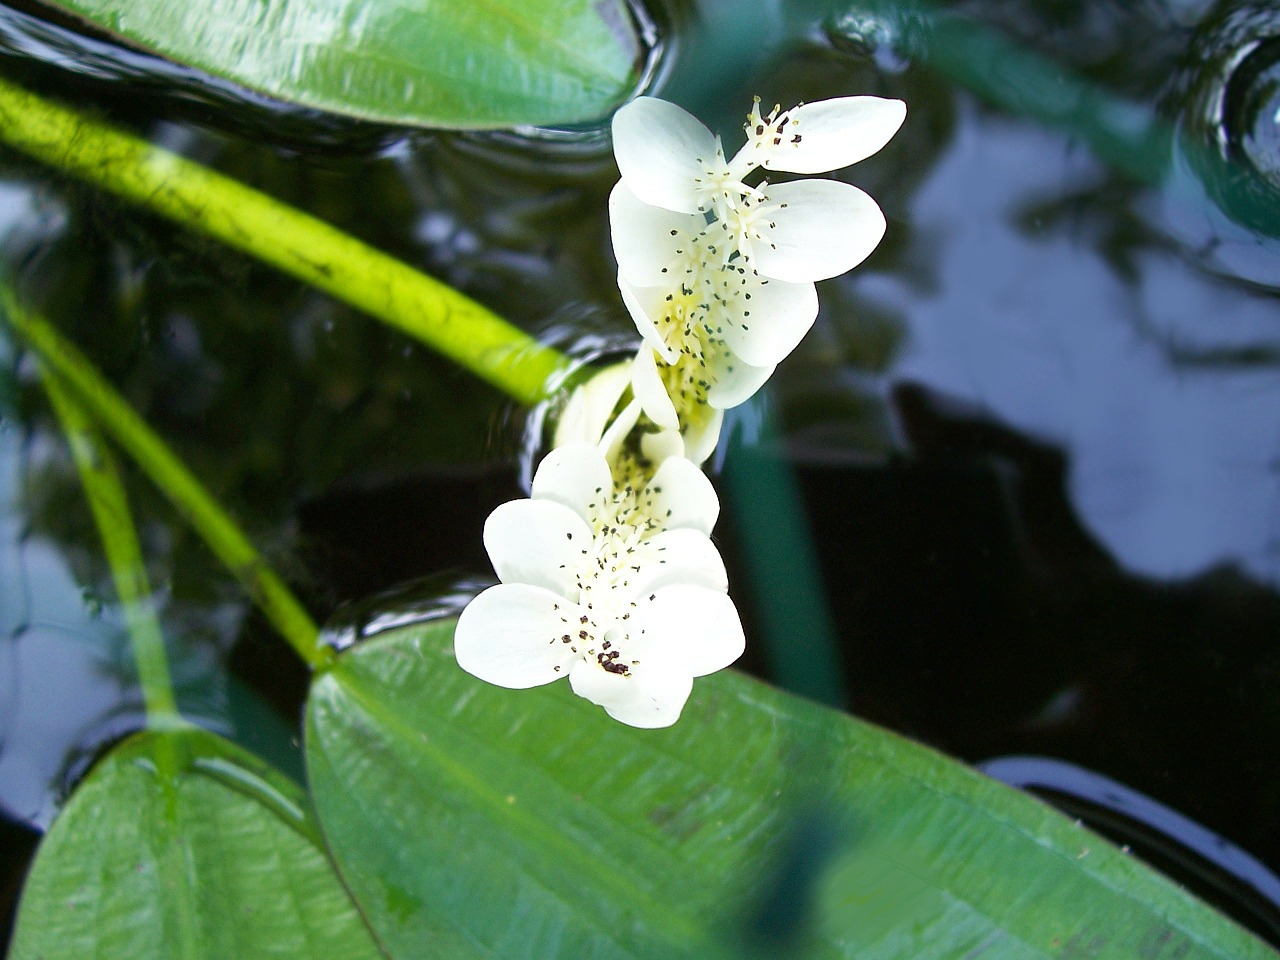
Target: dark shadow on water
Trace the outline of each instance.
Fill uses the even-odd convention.
[[[1280,864],[1280,826],[1274,815],[1274,798],[1280,795],[1280,722],[1272,706],[1280,677],[1280,596],[1228,568],[1165,584],[1121,571],[1080,525],[1065,497],[1065,460],[1060,452],[915,389],[902,389],[896,402],[916,453],[876,465],[805,464],[803,451],[796,452],[798,474],[810,517],[824,535],[817,542],[852,694],[852,711],[972,761],[1015,752],[1055,756],[1098,770],[1175,807],[1273,865]]]

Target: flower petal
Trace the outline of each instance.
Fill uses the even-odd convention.
[[[711,406],[722,410],[737,406],[753,396],[768,379],[776,368],[776,364],[759,367],[753,366],[741,360],[730,357],[727,362],[716,370],[716,379],[707,396],[708,402]]]
[[[775,365],[791,353],[812,326],[817,316],[819,305],[814,283],[789,283],[785,281],[761,279],[745,288],[724,316],[721,332],[730,351],[751,365],[759,367]],[[744,299],[749,291],[751,299]]]
[[[710,405],[697,410],[688,420],[684,426],[683,437],[685,445],[685,456],[696,464],[701,464],[707,460],[715,450],[719,440],[724,417],[724,410]],[[709,396],[715,393],[714,388],[709,392]]]
[[[604,433],[598,446],[608,463],[616,463],[620,454],[622,447],[631,431],[636,424],[642,411],[640,400],[632,399]]]
[[[612,122],[614,152],[622,178],[641,201],[670,210],[691,213],[697,212],[699,204],[696,188],[697,181],[716,156],[717,144],[711,132],[698,120],[675,104],[651,97],[639,97],[617,111]]]
[[[592,532],[583,517],[567,506],[548,500],[521,499],[501,504],[489,515],[484,527],[484,543],[499,579],[506,583],[529,584],[553,590],[563,597],[576,599],[577,587],[573,574],[575,565],[592,541]]]
[[[660,669],[638,670],[627,675],[608,673],[592,661],[583,660],[574,665],[570,672],[571,687],[576,694],[604,708],[609,715],[619,721],[638,728],[658,728],[670,726],[677,721],[692,689],[692,677],[684,673]]]
[[[644,412],[653,422],[664,429],[673,431],[678,430],[679,424],[677,412],[657,369],[654,352],[646,341],[640,348],[633,363],[632,389]]]
[[[628,363],[622,362],[602,369],[585,382],[574,389],[557,422],[553,442],[556,447],[577,441],[593,444],[598,443],[624,391],[630,383],[631,371]]]
[[[610,470],[604,455],[594,444],[580,441],[552,449],[540,464],[531,483],[533,499],[553,502],[570,508],[590,526],[594,521],[598,504],[611,498],[613,482]]]
[[[619,273],[618,284],[624,304],[627,308],[639,332],[648,344],[669,363],[675,363],[679,356],[678,349],[669,345],[662,339],[653,318],[663,316],[668,291],[661,287],[634,287]]]
[[[669,430],[665,429],[655,432],[647,432],[641,435],[640,442],[641,451],[646,458],[656,464],[661,464],[670,457],[685,457],[685,443],[679,431],[674,429]]]
[[[504,687],[520,689],[543,684],[565,675],[571,662],[579,657],[559,637],[565,632],[563,618],[576,619],[577,606],[566,602],[561,596],[540,587],[517,584],[500,584],[484,591],[472,600],[461,613],[455,630],[454,643],[455,656],[463,669],[484,681]]]
[[[648,595],[673,584],[693,585],[721,592],[727,591],[728,581],[723,559],[714,544],[705,533],[686,528],[663,531],[646,542],[635,555],[639,569],[625,580],[631,596],[641,603],[647,602]]]
[[[718,517],[720,506],[717,494],[711,482],[699,467],[683,457],[673,457],[662,462],[643,492],[641,500],[667,530],[686,528],[696,530],[706,535],[710,534]]]
[[[745,646],[745,639],[736,607],[726,593],[694,585],[674,584],[659,589],[651,602],[641,605],[633,619],[632,634],[642,631],[656,651],[643,651],[642,656],[655,653],[664,658],[678,654],[683,664],[696,678],[727,667],[741,656]]]
[[[812,102],[788,111],[790,124],[784,131],[782,144],[757,151],[756,161],[768,169],[804,174],[824,173],[856,163],[876,153],[885,146],[901,126],[906,116],[906,106],[903,101],[869,96],[855,96]]]
[[[635,286],[669,286],[671,266],[679,257],[678,250],[687,250],[690,234],[695,236],[705,228],[704,215],[675,212],[640,201],[628,187],[625,181],[619,181],[610,194],[609,201],[610,228],[615,256],[621,273]]]
[[[845,272],[858,264],[876,247],[885,232],[885,219],[874,200],[858,188],[838,181],[818,179],[772,185],[768,188],[769,210],[773,223],[767,234],[768,243],[753,244],[754,267],[762,276],[796,283],[830,278]]]

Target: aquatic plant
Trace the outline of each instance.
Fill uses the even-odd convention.
[[[719,139],[677,105],[642,96],[621,109],[613,119],[614,146],[622,178],[610,195],[610,220],[622,296],[644,340],[632,364],[631,396],[617,395],[617,373],[604,371],[605,387],[580,386],[574,402],[602,407],[596,447],[577,443],[557,447],[543,460],[533,481],[533,498],[498,506],[485,525],[485,544],[502,584],[483,592],[462,612],[454,638],[460,665],[498,686],[524,688],[568,675],[574,691],[634,727],[660,727],[675,723],[697,677],[725,668],[742,654],[744,639],[736,610],[723,594],[728,585],[722,560],[708,538],[720,508],[714,489],[694,466],[711,455],[725,410],[747,401],[800,340],[818,315],[815,281],[836,276],[864,260],[884,234],[884,219],[874,201],[855,186],[835,181],[796,181],[780,186],[746,182],[759,167],[802,173],[825,172],[863,159],[883,147],[906,117],[902,101],[854,97],[809,104],[761,117],[758,98],[744,125],[747,143],[726,163]]]
[[[21,898],[11,958],[436,957],[1010,957],[1205,960],[1275,957],[1273,950],[1156,872],[1045,805],[904,738],[725,668],[753,641],[738,615],[714,531],[721,504],[708,470],[730,411],[756,394],[816,321],[817,283],[856,266],[881,241],[886,221],[871,197],[839,179],[771,181],[772,175],[829,173],[880,151],[905,118],[901,100],[856,95],[748,113],[745,145],[727,159],[718,138],[679,106],[636,92],[641,29],[614,3],[496,0],[502,16],[473,17],[467,4],[444,4],[429,29],[400,3],[252,4],[258,14],[321,11],[300,41],[218,1],[133,6],[67,0],[62,6],[130,39],[303,104],[374,119],[468,128],[591,119],[611,111],[620,180],[607,198],[621,308],[635,324],[625,361],[589,370],[446,282],[260,190],[49,96],[0,80],[0,141],[21,153],[288,274],[430,349],[524,405],[555,410],[527,496],[495,506],[482,535],[498,580],[463,608],[361,623],[338,644],[207,485],[14,276],[5,280],[0,307],[67,440],[125,621],[144,716],[75,786],[41,844]],[[305,784],[191,718],[176,687],[129,479],[134,468],[159,490],[310,672],[304,723]],[[785,633],[774,653],[831,673],[837,668],[804,646],[803,577],[776,569],[758,581]],[[793,540],[778,500],[759,499],[745,512],[764,537]],[[982,44],[950,44],[936,61],[957,71]],[[937,19],[942,36],[965,39],[963,21]],[[405,44],[424,43],[434,57],[405,57]]]

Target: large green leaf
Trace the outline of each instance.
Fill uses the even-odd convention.
[[[49,0],[53,4],[133,44],[279,98],[307,106],[378,121],[459,128],[477,128],[584,121],[602,117],[623,100],[635,85],[643,52],[637,30],[625,0],[180,0]]]
[[[383,956],[327,858],[304,795],[294,784],[233,744],[196,729],[136,734],[111,751],[79,786],[41,844],[22,896],[10,960],[85,960],[89,958],[248,960],[252,958],[370,960]]]
[[[395,957],[662,958],[732,954],[876,958],[1090,958],[1096,960],[1276,959],[1269,948],[1165,879],[1038,802],[912,742],[729,672],[699,681],[684,717],[671,730],[641,731],[618,725],[560,684],[524,692],[486,687],[457,668],[451,654],[451,622],[402,627],[356,646],[313,682],[307,717],[307,759],[317,813],[340,870],[386,948]]]

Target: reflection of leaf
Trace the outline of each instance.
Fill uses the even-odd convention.
[[[1275,958],[1268,948],[1158,875],[1030,798],[894,735],[727,672],[700,680],[683,719],[672,729],[640,732],[617,724],[559,684],[528,692],[484,686],[458,669],[452,658],[450,621],[393,630],[352,649],[314,682],[307,717],[307,760],[317,811],[344,878],[392,955],[413,956],[425,942],[449,957],[668,957],[713,955],[716,943],[772,955],[876,958],[961,957],[1220,958]]]
[[[102,957],[153,958],[299,958],[376,958],[382,955],[326,858],[305,798],[296,786],[242,750],[210,734],[190,729],[137,734],[112,751],[79,787],[40,846],[21,903],[10,960]]]
[[[634,84],[642,47],[624,0],[488,0],[464,3],[424,3],[411,0],[208,0],[57,0],[53,4],[137,45],[284,100],[365,119],[441,127],[474,128],[584,121],[604,116],[625,97]]]

